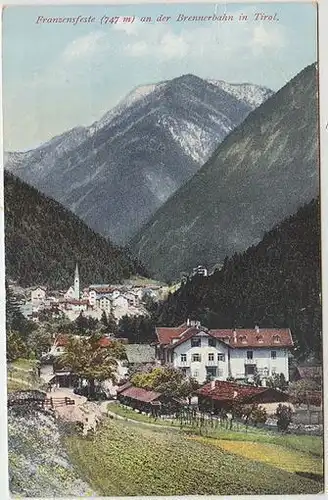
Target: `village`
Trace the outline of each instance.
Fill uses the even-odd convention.
[[[84,317],[100,320],[103,312],[112,316],[117,323],[123,316],[147,316],[148,312],[144,305],[146,298],[157,301],[166,299],[168,287],[164,285],[149,283],[135,284],[131,283],[121,284],[90,284],[81,290],[78,264],[76,265],[74,281],[67,290],[49,290],[45,287],[38,286],[27,289],[19,289],[20,297],[19,306],[22,313],[27,319],[36,322],[45,314],[49,317],[56,318],[61,316],[73,321],[82,313]]]
[[[131,425],[139,437],[148,429],[156,434],[158,429],[169,434],[173,431],[178,439],[182,439],[185,432],[196,438],[204,436],[219,439],[229,433],[238,441],[240,435],[253,436],[252,441],[279,439],[278,435],[314,439],[320,444],[323,427],[322,398],[321,391],[322,371],[320,366],[295,362],[294,356],[295,344],[291,328],[262,328],[255,324],[253,328],[206,328],[199,319],[187,318],[179,326],[153,325],[151,313],[153,305],[165,301],[170,291],[169,285],[151,282],[111,284],[92,284],[81,287],[79,269],[77,264],[71,286],[66,290],[48,290],[40,285],[26,290],[10,287],[19,311],[35,332],[35,353],[30,351],[20,358],[8,359],[8,408],[13,416],[22,406],[47,415],[58,426],[69,425],[77,443],[80,438],[87,443],[89,456],[97,453],[98,440],[101,451],[107,438],[110,446],[112,432],[117,432],[117,439],[123,443],[125,432],[130,437]],[[153,335],[130,337],[129,332],[137,318],[141,330],[151,324]],[[205,266],[197,266],[190,274],[205,277],[209,275]],[[73,454],[84,460],[76,449]],[[321,466],[315,461],[315,470]],[[266,453],[273,460],[268,449]]]
[[[115,360],[115,367],[113,376],[94,378],[96,390],[90,399],[115,400],[122,401],[134,410],[141,411],[151,416],[166,413],[192,402],[199,408],[210,410],[211,414],[226,410],[231,411],[234,403],[270,405],[266,408],[274,413],[278,404],[295,402],[295,397],[288,396],[288,386],[299,379],[314,380],[313,388],[322,374],[319,366],[296,366],[293,362],[294,343],[291,330],[287,328],[267,329],[255,325],[253,329],[208,329],[196,320],[187,318],[184,323],[176,327],[156,326],[154,340],[147,342],[132,342],[122,336],[117,337],[114,330],[98,334],[96,349],[105,350],[118,343],[122,348]],[[62,318],[72,323],[81,318],[91,318],[99,322],[110,317],[113,321],[112,325],[119,324],[123,317],[146,318],[150,315],[146,301],[154,303],[165,300],[170,288],[165,284],[143,283],[107,284],[91,284],[81,289],[78,265],[76,265],[73,284],[66,290],[49,290],[40,286],[27,290],[20,294],[19,309],[26,319],[37,323]],[[38,373],[47,391],[55,399],[55,392],[90,397],[88,390],[88,379],[62,361],[70,342],[84,343],[93,338],[93,333],[83,334],[62,331],[52,333],[52,343],[45,352],[40,353]],[[147,390],[147,384],[136,387],[132,384],[134,374],[150,374],[155,370],[168,370],[167,377],[179,373],[180,385],[192,381],[188,389],[178,394],[167,394],[157,390]],[[320,391],[308,390],[299,399],[307,399],[307,410],[315,402],[315,407],[311,417],[308,410],[308,424],[321,425],[322,419]],[[191,275],[207,276],[208,272],[204,265],[192,269]]]

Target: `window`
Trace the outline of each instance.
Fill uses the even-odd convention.
[[[181,354],[181,362],[186,362],[187,360],[187,355],[185,354]]]
[[[245,365],[245,373],[246,377],[248,375],[254,375],[255,371],[255,365]]]
[[[257,342],[259,343],[263,343],[263,337],[264,336],[260,335],[258,336],[257,337]]]
[[[247,351],[247,358],[248,360],[252,360],[253,358],[253,351]]]
[[[207,373],[207,377],[211,379],[217,376],[217,368],[215,367],[207,367],[206,371]]]
[[[240,342],[244,344],[247,344],[247,337],[245,336],[240,336],[239,339]]]
[[[214,361],[214,353],[209,353],[208,356],[208,361]]]
[[[220,352],[218,354],[218,361],[225,361],[225,355]]]
[[[276,351],[271,351],[271,357],[272,359],[276,359]]]
[[[196,353],[198,354],[193,354],[192,357],[192,361],[195,362],[199,362],[201,361],[201,357],[200,354]]]
[[[208,346],[212,347],[216,347],[216,339],[215,339],[211,337],[209,337],[208,340]]]
[[[191,347],[200,347],[201,345],[201,338],[197,337],[195,337],[191,339]]]
[[[273,340],[274,343],[280,343],[280,336],[278,335],[274,335]]]

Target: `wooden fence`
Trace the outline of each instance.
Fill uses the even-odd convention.
[[[75,400],[68,397],[60,398],[51,398],[53,397],[43,399],[35,398],[31,397],[27,398],[16,399],[8,402],[8,406],[19,405],[24,405],[32,403],[40,406],[43,408],[52,408],[60,406],[66,406],[75,404]]]

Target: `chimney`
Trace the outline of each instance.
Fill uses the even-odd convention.
[[[260,330],[258,325],[255,325],[255,330],[258,334],[259,333],[259,329]]]
[[[215,380],[212,380],[211,383],[211,390],[215,389]]]
[[[235,329],[233,332],[233,342],[236,343],[237,343],[237,333]]]
[[[191,319],[187,318],[186,323],[189,328],[190,325],[190,320]]]

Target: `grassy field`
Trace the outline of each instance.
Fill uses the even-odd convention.
[[[36,362],[35,360],[23,359],[19,359],[9,365],[8,364],[7,377],[7,391],[12,392],[21,390],[36,389],[42,388],[42,385],[41,381],[35,372]]]
[[[214,446],[231,453],[250,459],[265,463],[289,472],[322,476],[323,474],[323,462],[322,458],[316,457],[308,453],[287,449],[285,447],[274,444],[269,444],[261,442],[238,441],[219,439],[211,439],[197,436],[189,438],[200,442]]]
[[[272,431],[249,427],[246,433],[244,425],[240,424],[236,430],[236,426],[232,431],[225,429],[225,427],[219,427],[216,429],[207,428],[204,432],[208,438],[217,438],[222,440],[235,441],[242,441],[263,443],[281,446],[290,449],[306,453],[318,457],[323,457],[323,438],[319,436],[299,435],[294,435],[290,434],[282,435]],[[179,421],[172,422],[154,418],[138,413],[119,404],[109,404],[108,408],[111,412],[123,417],[140,422],[155,424],[161,426],[167,426],[181,428]],[[184,425],[181,430],[186,433],[193,433],[197,430],[189,425]]]
[[[226,450],[219,446],[194,438],[162,428],[152,428],[124,421],[108,420],[93,438],[86,438],[76,435],[67,437],[65,442],[71,459],[79,470],[81,475],[99,495],[109,496],[148,495],[209,495],[274,494],[281,495],[285,494],[318,493],[322,491],[322,485],[319,481],[307,478],[302,475],[314,470],[305,471],[303,466],[290,472],[267,463],[262,463],[250,456],[246,458]],[[299,457],[298,451],[294,454],[290,449],[290,460],[296,464]]]

